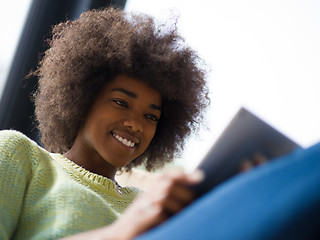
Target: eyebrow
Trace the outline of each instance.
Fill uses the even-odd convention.
[[[126,90],[122,88],[116,88],[111,90],[113,91],[111,92],[118,91],[119,91],[125,94],[130,97],[135,98],[137,98],[137,95],[134,93]]]
[[[123,93],[132,98],[137,98],[137,94],[134,93],[122,88],[117,88],[110,90],[113,92],[115,91],[119,91]],[[161,111],[161,106],[154,104],[152,104],[149,106],[153,109]]]

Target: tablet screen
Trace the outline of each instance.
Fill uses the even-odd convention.
[[[237,113],[200,163],[197,168],[201,169],[205,174],[205,178],[202,183],[193,187],[193,189],[197,195],[201,195],[227,179],[239,173],[242,161],[246,158],[251,158],[254,154],[259,153],[263,154],[269,160],[288,153],[296,149],[301,147],[296,143],[266,123],[244,108],[241,108]]]

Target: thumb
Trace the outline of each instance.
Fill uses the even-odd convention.
[[[203,180],[205,176],[204,172],[198,169],[195,170],[191,173],[186,175],[186,180],[188,184],[193,184],[191,185],[199,183]]]

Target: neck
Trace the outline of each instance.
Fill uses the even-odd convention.
[[[114,181],[115,175],[118,169],[118,168],[110,164],[100,156],[97,152],[93,152],[86,149],[79,144],[78,144],[76,140],[75,142],[70,150],[64,154],[65,157],[89,171],[103,176],[108,178]]]

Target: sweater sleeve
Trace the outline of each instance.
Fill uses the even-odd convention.
[[[5,131],[0,131],[0,239],[10,239],[15,230],[23,203],[24,196],[31,173],[32,163],[28,156],[28,147],[25,136],[15,131],[3,130]]]

